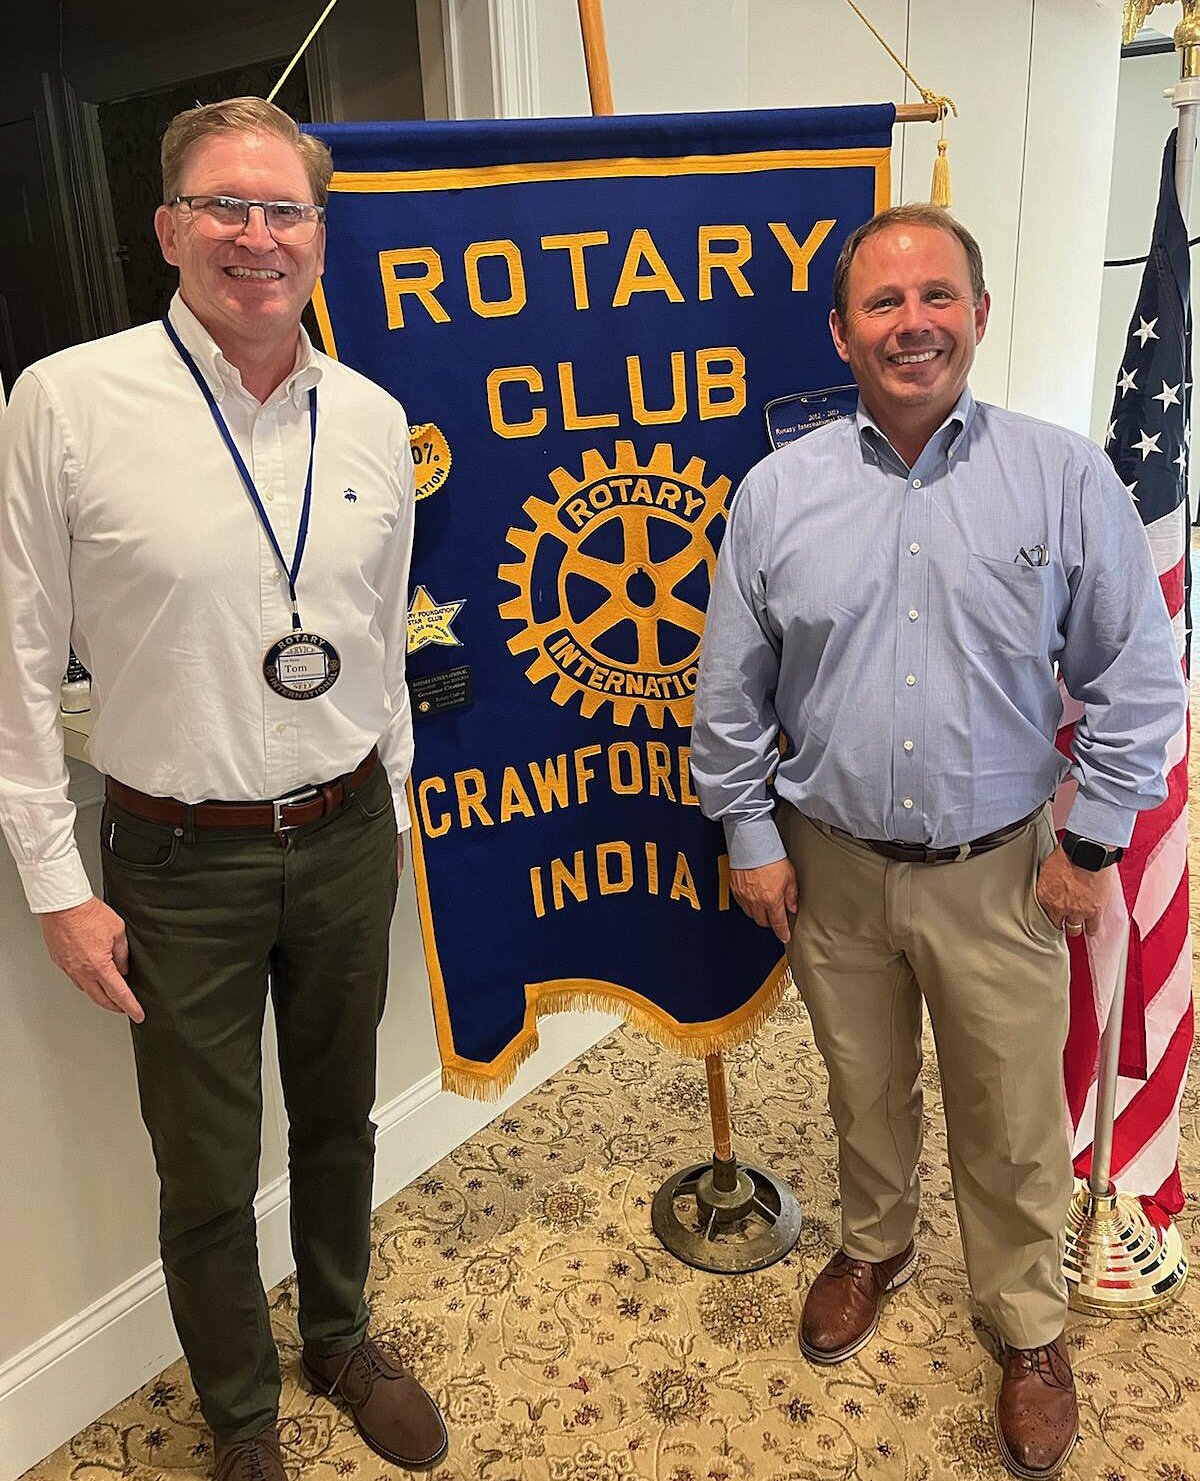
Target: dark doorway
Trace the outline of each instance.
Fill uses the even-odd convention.
[[[6,208],[0,214],[0,381],[7,390],[26,365],[59,349],[161,315],[173,289],[174,276],[159,256],[151,220],[161,192],[158,143],[167,120],[182,108],[224,96],[267,95],[313,24],[314,0],[211,0],[203,16],[153,0],[122,0],[116,7],[89,0],[57,0],[53,5],[25,7],[5,33],[4,87],[0,89],[0,183]],[[354,0],[338,7],[281,90],[278,102],[297,119],[422,118],[424,111],[418,10],[433,18],[438,0]],[[440,44],[440,20],[426,23]]]
[[[100,105],[98,112],[122,274],[130,323],[137,324],[163,315],[177,282],[176,272],[162,260],[151,221],[162,196],[157,147],[168,122],[179,112],[193,105],[244,96],[266,97],[290,60],[284,57],[241,68],[214,73]],[[294,69],[275,101],[298,122],[305,123],[312,119],[305,69]]]
[[[71,323],[63,284],[57,269],[59,246],[43,176],[43,152],[36,119],[31,116],[0,125],[0,197],[7,205],[0,215],[0,375],[7,386],[22,367],[70,341]]]

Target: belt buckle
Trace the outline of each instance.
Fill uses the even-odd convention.
[[[282,816],[284,808],[321,797],[320,789],[314,785],[309,785],[272,801],[273,822],[272,831],[277,835],[282,837],[299,825],[285,823]]]

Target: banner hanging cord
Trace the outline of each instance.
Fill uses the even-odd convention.
[[[330,0],[314,25],[268,95],[267,101],[272,102],[297,64],[301,59],[336,4],[338,0]]]
[[[938,94],[920,84],[897,54],[853,0],[847,0],[847,3],[920,94],[925,103],[937,108],[940,131],[937,147],[937,156],[934,163],[930,199],[932,204],[949,207],[952,200],[945,123],[948,113],[958,116],[958,107],[952,97]]]

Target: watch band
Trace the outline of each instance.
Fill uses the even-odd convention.
[[[1091,872],[1098,872],[1104,868],[1120,861],[1124,854],[1124,848],[1109,845],[1085,838],[1069,830],[1063,833],[1062,846],[1065,854],[1075,866]]]

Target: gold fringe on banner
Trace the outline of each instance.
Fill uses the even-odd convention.
[[[773,1013],[793,983],[787,964],[781,964],[748,1003],[722,1019],[691,1025],[679,1023],[643,997],[617,985],[586,980],[565,980],[527,985],[525,1022],[517,1035],[497,1059],[485,1065],[443,1052],[442,1088],[478,1101],[497,1100],[512,1084],[521,1066],[539,1047],[536,1018],[552,1013],[580,1010],[611,1013],[675,1052],[697,1060],[730,1049],[752,1038]],[[440,1043],[449,1021],[443,1022],[444,1006],[434,1002]]]
[[[921,85],[863,12],[853,0],[847,0],[848,4],[920,94],[925,103],[937,108],[940,130],[931,186],[930,203],[948,208],[952,203],[949,161],[947,155],[948,144],[945,135],[945,122],[948,112],[958,116],[958,109],[953,99],[945,95],[939,95]]]

